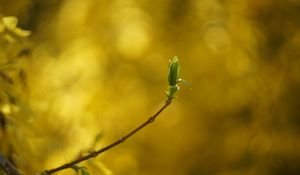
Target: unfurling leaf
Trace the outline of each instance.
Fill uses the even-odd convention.
[[[182,82],[189,85],[185,80],[180,79],[180,74],[179,76],[180,70],[180,66],[179,61],[177,56],[174,57],[174,58],[169,61],[168,74],[168,82],[169,84],[168,91],[166,91],[166,94],[168,98],[168,100],[171,100],[176,97],[175,95],[178,90],[179,92],[179,88],[178,83]]]
[[[169,67],[168,76],[169,86],[174,86],[176,85],[179,78],[179,72],[180,68],[179,61],[177,56],[176,56],[171,60],[169,62]]]

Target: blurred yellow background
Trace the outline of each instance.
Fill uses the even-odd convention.
[[[81,165],[86,166],[91,174],[102,175],[277,175],[300,174],[300,16],[300,1],[295,0],[151,0],[21,0],[10,1],[0,0],[0,16],[16,16],[19,20],[18,27],[31,31],[31,35],[19,43],[10,43],[1,38],[1,66],[11,62],[17,66],[11,70],[1,69],[0,96],[1,111],[7,120],[7,125],[0,133],[0,151],[11,158],[25,175],[56,167],[92,150],[101,148],[122,136],[145,120],[159,109],[165,99],[164,92],[167,88],[167,67],[169,58],[178,55],[181,65],[181,77],[192,83],[192,91],[183,86],[173,104],[152,124],[119,146]],[[56,174],[76,174],[71,170],[65,170]]]

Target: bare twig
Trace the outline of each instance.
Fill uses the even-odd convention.
[[[2,155],[0,153],[0,167],[4,170],[7,175],[20,175],[20,174],[14,165],[7,159]]]
[[[136,133],[146,126],[154,121],[158,115],[170,105],[172,101],[172,98],[168,98],[163,106],[151,117],[143,123],[137,127],[127,134],[120,138],[116,141],[96,151],[94,151],[84,156],[70,162],[62,165],[56,168],[51,169],[43,171],[41,174],[46,175],[50,175],[54,173],[65,169],[70,168],[75,165],[79,163],[98,156],[100,154],[104,152],[113,148],[123,142]]]

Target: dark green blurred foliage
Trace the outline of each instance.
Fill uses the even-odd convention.
[[[83,154],[94,148],[99,148],[109,143],[125,133],[149,116],[164,98],[163,90],[168,86],[167,77],[167,65],[170,58],[175,55],[179,55],[181,66],[181,75],[192,84],[192,91],[183,86],[173,104],[153,125],[118,147],[84,164],[91,174],[193,175],[204,174],[224,175],[247,174],[267,175],[280,174],[299,174],[300,154],[299,142],[300,122],[299,118],[300,90],[300,2],[296,0],[230,0],[226,1],[214,0],[168,0],[164,1],[136,0],[85,0],[54,0],[48,1],[34,0],[0,1],[0,16],[15,16],[19,19],[18,28],[26,30],[30,30],[33,34],[13,44],[1,39],[1,67],[11,61],[19,66],[1,74],[1,111],[7,112],[1,120],[1,128],[7,121],[5,133],[1,129],[1,153],[9,147],[13,148],[10,152],[19,168],[26,174],[54,167]],[[59,174],[74,174],[74,170],[67,170]],[[101,139],[95,144],[95,139],[101,132]]]

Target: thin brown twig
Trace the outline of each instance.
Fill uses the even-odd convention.
[[[0,167],[4,170],[7,175],[20,175],[20,174],[15,166],[7,159],[2,155],[0,153]]]
[[[84,156],[67,163],[55,168],[43,171],[41,174],[46,175],[50,175],[56,172],[66,169],[70,168],[75,165],[79,163],[98,156],[100,154],[104,152],[113,148],[123,142],[136,133],[146,126],[154,121],[158,115],[170,105],[172,101],[172,98],[168,98],[163,106],[151,117],[143,123],[137,127],[127,134],[120,138],[114,142],[96,151],[94,151]]]

